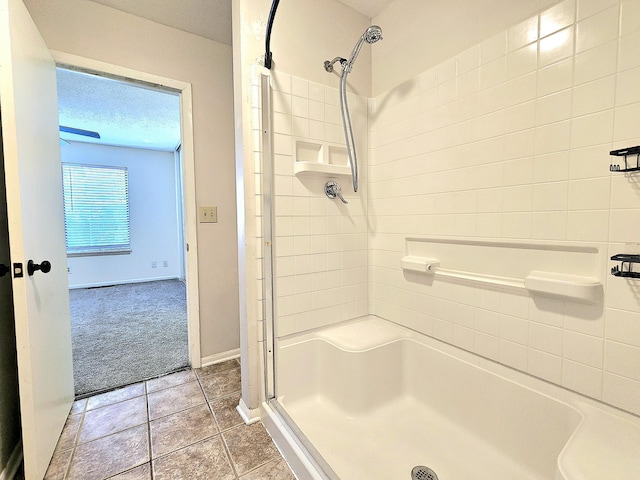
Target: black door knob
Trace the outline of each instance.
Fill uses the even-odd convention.
[[[5,265],[0,263],[0,277],[2,277],[11,271],[8,265]]]
[[[39,270],[43,272],[43,273],[47,273],[50,272],[51,268],[51,264],[50,262],[45,260],[41,264],[37,264],[35,263],[31,260],[29,260],[27,266],[27,271],[29,276],[32,276],[35,272]]]

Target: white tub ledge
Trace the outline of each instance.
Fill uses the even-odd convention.
[[[604,411],[587,404],[580,404],[578,408],[583,415],[583,420],[563,449],[558,459],[558,469],[555,480],[595,480],[608,479],[625,480],[640,479],[640,425]]]

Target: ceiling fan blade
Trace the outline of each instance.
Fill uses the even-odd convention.
[[[99,139],[101,138],[99,133],[97,132],[80,129],[64,126],[59,126],[59,131],[78,135],[85,136]]]

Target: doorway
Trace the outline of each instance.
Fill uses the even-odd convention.
[[[185,100],[183,90],[130,77],[60,64],[57,71],[61,148],[65,197],[65,213],[75,386],[76,396],[83,396],[152,378],[192,365],[199,366],[199,348],[197,309],[189,308],[197,294],[197,277],[187,274],[190,264],[188,250],[189,231],[195,230],[195,220],[188,213],[189,193],[189,166],[184,151],[189,139],[182,139],[181,118]]]

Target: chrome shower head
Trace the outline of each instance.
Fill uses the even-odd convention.
[[[372,44],[382,39],[382,31],[380,27],[376,25],[374,25],[367,28],[367,29],[358,40],[349,58],[346,63],[341,62],[343,66],[343,74],[347,74],[351,72],[352,67],[359,53],[363,43],[366,41],[367,43]]]
[[[367,43],[372,44],[382,39],[382,31],[380,27],[376,25],[371,25],[365,32],[363,36]]]
[[[382,28],[376,25],[373,25],[368,27],[358,40],[348,60],[341,57],[336,57],[330,61],[328,60],[324,62],[324,67],[327,72],[334,72],[333,64],[339,61],[343,68],[343,73],[349,74],[355,60],[358,55],[362,45],[365,41],[369,44],[372,44],[382,39]]]

